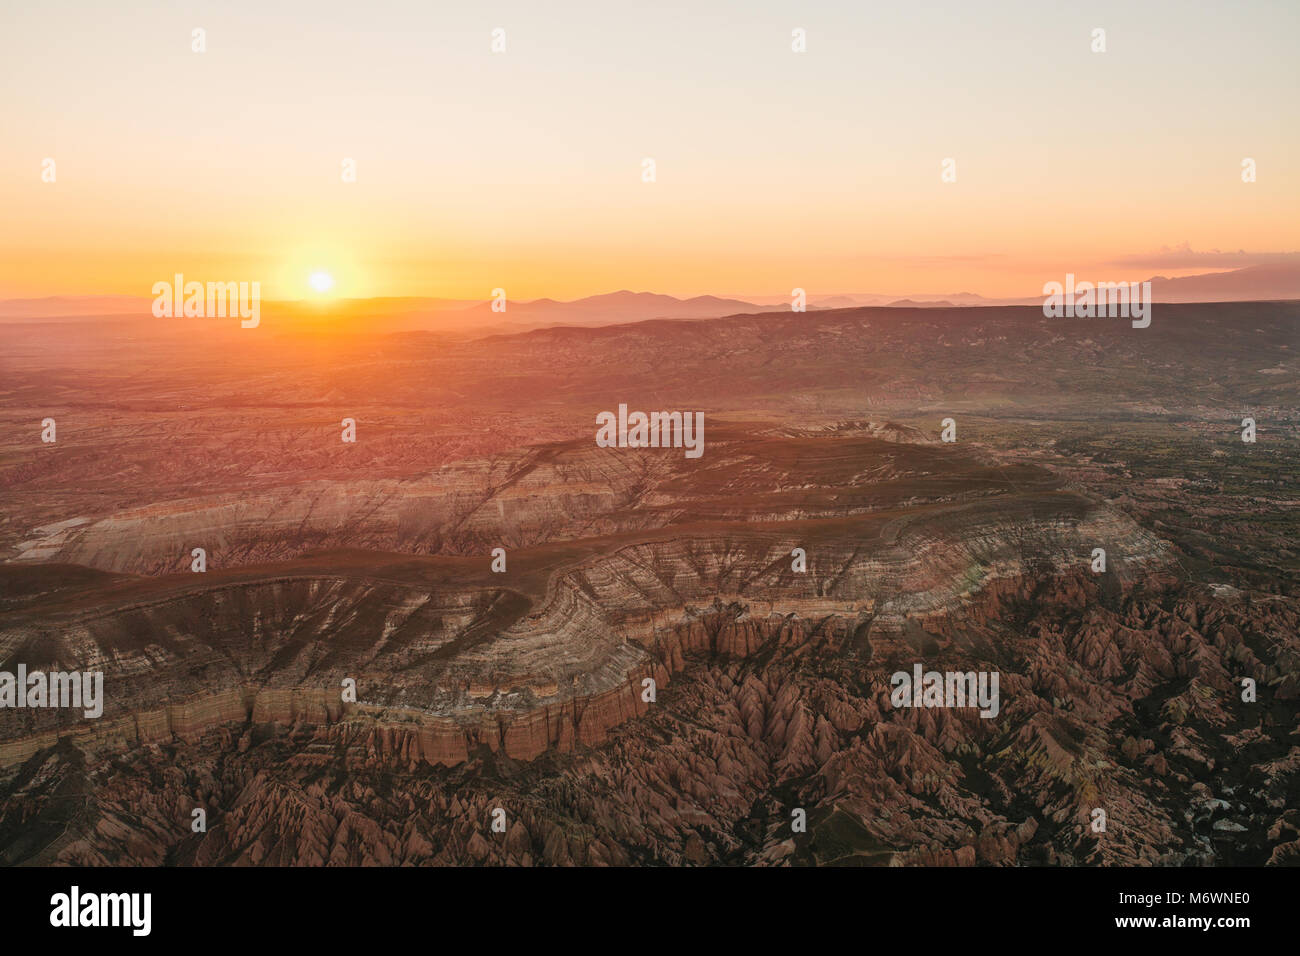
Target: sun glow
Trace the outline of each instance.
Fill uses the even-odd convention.
[[[320,271],[316,271],[311,274],[309,278],[309,283],[313,290],[323,294],[329,292],[333,287],[335,283],[334,279],[328,272]]]

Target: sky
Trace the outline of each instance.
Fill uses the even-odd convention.
[[[991,296],[1032,295],[1065,272],[1110,281],[1213,271],[1263,255],[1300,251],[1300,2],[1274,2],[671,2],[231,2],[48,1],[0,8],[0,297],[149,293],[157,280],[259,281],[267,298],[308,298],[311,273],[329,271],[337,296],[420,295],[486,300],[498,286],[513,299],[570,298],[622,289],[693,295],[979,292]],[[1256,160],[1257,182],[1241,182],[1244,157]],[[806,53],[791,51],[794,29],[806,30]],[[206,31],[206,53],[192,52],[193,29]],[[1106,52],[1093,53],[1093,29],[1105,29]],[[505,52],[491,52],[493,29],[505,30]],[[356,182],[343,182],[343,159],[355,160]],[[43,160],[55,160],[55,182],[42,182]],[[955,161],[956,182],[940,178],[946,158]],[[644,159],[655,161],[655,182],[643,182]]]

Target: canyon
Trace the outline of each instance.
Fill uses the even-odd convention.
[[[0,457],[0,668],[103,671],[104,716],[90,721],[61,709],[0,709],[0,858],[11,864],[609,864],[864,865],[1293,863],[1300,860],[1298,709],[1300,605],[1295,596],[1296,413],[1284,401],[1295,382],[1295,305],[1180,306],[1146,330],[1044,324],[1040,310],[851,309],[536,332],[458,342],[407,335],[300,340],[265,315],[254,344],[211,329],[201,353],[177,330],[89,331],[50,368],[60,330],[9,326]],[[698,460],[675,449],[598,447],[590,422],[613,396],[641,408],[705,408],[710,441]],[[927,670],[998,673],[1002,705],[993,720],[966,709],[891,707],[889,675],[921,664]],[[106,357],[146,346],[164,360],[130,381],[104,377]],[[1245,309],[1256,332],[1209,363],[1197,342],[1226,324],[1238,329]],[[1243,445],[1232,427],[1246,409],[1261,419],[1259,448]],[[33,423],[58,418],[59,442],[43,446]],[[358,418],[356,446],[339,442],[340,414]],[[663,355],[656,371],[621,361],[622,354]],[[959,442],[938,440],[940,418],[959,420]],[[190,571],[193,548],[205,550],[206,571]]]

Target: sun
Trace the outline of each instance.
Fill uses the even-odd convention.
[[[325,293],[331,290],[335,284],[335,280],[328,272],[322,271],[316,271],[311,274],[308,281],[313,290],[319,293]]]

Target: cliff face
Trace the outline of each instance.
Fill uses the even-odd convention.
[[[1006,469],[972,454],[929,442],[913,430],[861,422],[827,434],[717,423],[710,430],[708,467],[698,468],[677,450],[652,450],[625,454],[595,447],[591,439],[509,451],[492,458],[462,461],[407,480],[297,482],[276,489],[182,498],[29,528],[13,554],[13,560],[62,562],[113,571],[152,574],[188,571],[193,547],[205,548],[211,568],[287,560],[314,551],[339,547],[419,554],[482,555],[494,548],[523,549],[554,542],[641,532],[708,521],[762,523],[838,518],[934,502],[974,499],[1057,487],[1056,479],[1042,469]]]
[[[596,458],[574,444],[463,465],[438,477],[423,498],[367,485],[315,497],[304,511],[284,497],[122,514],[53,529],[52,551],[93,564],[0,564],[0,668],[103,671],[105,714],[96,721],[59,709],[0,709],[0,856],[9,863],[342,864],[377,863],[1126,863],[1287,862],[1300,854],[1294,810],[1300,607],[1286,596],[1189,585],[1172,548],[1109,506],[1071,490],[1038,467],[1002,467],[975,454],[918,442],[911,432],[852,427],[822,433],[723,431],[708,467],[686,471],[675,453]],[[967,708],[899,708],[890,701],[890,675],[922,667],[999,674],[1001,707],[995,720]],[[217,544],[207,573],[125,574],[168,569],[166,555],[200,531]],[[309,551],[311,543],[345,543],[397,548]],[[488,547],[507,546],[507,571],[494,573]],[[1091,572],[1094,548],[1107,551],[1106,573]],[[192,810],[206,810],[208,829],[191,831]],[[1242,700],[1242,679],[1256,681],[1258,700]],[[1089,828],[1097,809],[1110,821],[1104,834]],[[806,813],[807,831],[790,829],[794,811]],[[489,827],[494,811],[505,811],[504,833]]]
[[[1019,579],[1039,567],[1078,568],[1099,541],[1115,556],[1114,581],[1159,568],[1164,558],[1160,543],[1109,511],[1067,492],[1050,491],[1001,501],[995,509],[983,501],[772,526],[718,525],[706,533],[672,531],[569,543],[560,550],[516,551],[513,572],[490,574],[480,562],[343,553],[280,565],[110,585],[94,596],[28,607],[0,631],[0,657],[38,669],[104,671],[106,704],[98,721],[59,709],[0,710],[0,763],[13,765],[68,735],[91,750],[186,736],[225,722],[325,723],[363,720],[400,752],[431,762],[461,762],[479,744],[520,759],[600,741],[611,728],[644,711],[640,681],[652,675],[662,686],[695,650],[749,654],[777,629],[817,621],[870,621],[875,640],[895,639],[911,621],[950,613],[1002,580]],[[699,645],[699,623],[715,606],[745,607],[745,622]],[[806,571],[794,570],[794,549],[806,553]],[[356,701],[343,699],[347,679],[355,681]]]
[[[286,693],[253,701],[253,714],[106,754],[69,738],[35,753],[7,774],[0,843],[8,862],[258,864],[874,863],[878,864],[1287,862],[1300,855],[1300,827],[1289,802],[1299,766],[1293,738],[1300,677],[1300,606],[1292,599],[1211,592],[1166,580],[1106,593],[1087,572],[1004,579],[960,606],[878,634],[869,615],[753,617],[747,605],[718,601],[654,635],[658,700],[643,705],[635,677],[615,690],[440,734],[433,722],[363,705],[332,715]],[[937,669],[999,670],[1003,709],[995,721],[964,709],[901,709],[890,706],[888,675],[918,660]],[[1241,701],[1241,678],[1258,681],[1259,702]],[[207,832],[190,832],[192,809],[208,811]],[[66,793],[86,793],[89,801],[69,817]],[[807,814],[807,833],[790,830],[796,808]],[[1090,829],[1096,808],[1107,813],[1104,834]],[[506,832],[490,829],[496,809],[506,811]]]

